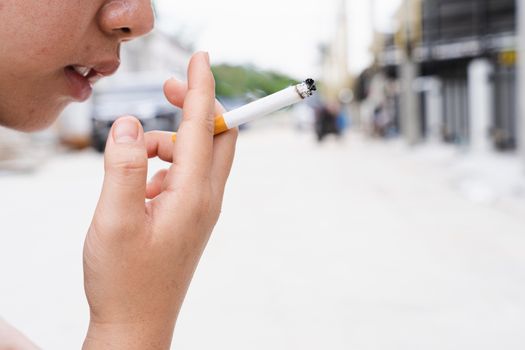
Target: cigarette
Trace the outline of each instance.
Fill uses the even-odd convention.
[[[243,106],[215,117],[215,121],[214,134],[217,135],[244,124],[255,120],[292,105],[296,104],[313,95],[317,88],[313,79],[308,79],[303,82],[262,98]],[[176,140],[176,133],[171,137],[174,143]]]

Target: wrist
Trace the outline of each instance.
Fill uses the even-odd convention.
[[[82,349],[87,350],[95,349],[100,350],[106,349],[117,350],[123,349],[130,350],[141,349],[166,350],[170,348],[174,327],[173,323],[156,324],[151,322],[142,322],[119,324],[98,323],[91,320],[89,327]]]

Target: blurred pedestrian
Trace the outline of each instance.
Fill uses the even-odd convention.
[[[318,142],[322,142],[327,135],[333,134],[339,137],[342,132],[340,128],[340,121],[338,120],[340,109],[339,105],[333,104],[321,104],[316,108],[315,119],[315,131]]]

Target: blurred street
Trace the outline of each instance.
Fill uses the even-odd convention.
[[[525,345],[525,183],[517,161],[501,155],[494,159],[464,155],[456,147],[440,145],[409,149],[402,140],[380,142],[351,133],[342,141],[330,138],[319,146],[311,135],[265,126],[240,135],[237,157],[225,199],[222,216],[199,267],[176,328],[173,349],[199,349],[334,349],[419,349],[523,349]],[[103,174],[103,158],[89,151],[54,157],[35,174],[0,177],[2,200],[0,247],[0,315],[20,329],[44,349],[78,349],[87,328],[88,311],[83,292],[81,255],[83,240],[97,200]],[[151,174],[164,165],[153,160]]]

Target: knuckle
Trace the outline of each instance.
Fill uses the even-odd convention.
[[[121,154],[115,157],[110,157],[106,163],[106,171],[111,172],[118,173],[123,176],[132,176],[137,173],[143,173],[147,168],[147,158],[143,152],[130,152]]]
[[[211,134],[213,134],[215,129],[213,121],[214,117],[215,116],[211,113],[210,113],[207,118],[207,119],[203,121],[204,125],[203,126],[206,130],[208,132]]]
[[[203,129],[210,133],[214,133],[214,125],[213,120],[214,118],[213,113],[208,113],[205,117],[205,118],[195,115],[188,113],[184,118],[186,122],[193,123],[195,124],[197,128]]]

